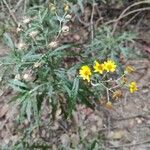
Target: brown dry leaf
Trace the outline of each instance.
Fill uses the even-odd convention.
[[[7,104],[3,104],[5,105],[1,107],[0,110],[0,118],[1,118],[7,113],[9,109],[9,105]]]
[[[107,138],[113,140],[118,140],[124,137],[126,132],[124,131],[126,130],[118,130],[116,131],[110,131],[112,132],[108,133]]]

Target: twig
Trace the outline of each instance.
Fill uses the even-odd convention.
[[[133,13],[137,12],[147,10],[147,8],[140,8],[140,9],[137,9],[129,12],[129,13],[126,13],[131,8],[135,6],[139,5],[144,3],[150,3],[150,2],[147,1],[137,2],[127,7],[121,14],[118,18],[114,26],[114,28],[112,32],[113,35],[117,27],[117,26],[120,19],[124,18],[125,17]],[[148,10],[150,9],[148,6]],[[126,14],[125,14],[126,13]]]
[[[91,40],[93,44],[94,33],[93,22],[94,13],[95,5],[94,0],[93,0],[92,11],[90,20],[90,24],[91,36]]]
[[[116,22],[113,29],[112,33],[113,35],[117,27],[119,20],[123,18],[127,17],[127,16],[137,12],[148,10],[150,10],[150,7],[145,7],[147,8],[142,8],[131,11],[130,12],[123,15],[118,18],[115,22]]]
[[[126,26],[139,15],[141,12],[137,12],[136,14],[127,21],[123,27],[124,28]]]
[[[126,13],[129,9],[133,7],[141,4],[150,3],[148,0],[144,1],[138,2],[136,2],[129,6],[122,12],[118,18],[110,21],[104,24],[107,25],[111,23],[114,23],[115,21],[114,27],[112,32],[112,36],[113,35],[117,27],[119,20],[133,13],[146,10],[150,10],[150,8],[149,7],[145,8],[138,9],[131,11],[128,13]]]
[[[121,19],[125,17],[127,17],[127,16],[140,11],[150,10],[150,7],[144,7],[146,8],[142,8],[136,9],[135,10],[128,12],[130,13],[126,13],[125,15],[123,15]]]
[[[0,5],[2,7],[2,11],[4,11],[4,6],[2,1],[0,1],[1,4]]]
[[[24,0],[19,0],[14,9],[14,12],[19,8],[21,4]]]
[[[131,147],[139,145],[145,144],[150,142],[150,139],[149,139],[136,143],[131,144],[133,143],[129,144],[127,144],[116,146],[111,146],[108,148],[119,148],[123,147],[121,148],[126,147]]]
[[[113,118],[115,122],[116,121],[120,121],[132,119],[137,118],[143,118],[150,119],[150,117],[146,116],[142,114],[139,114],[137,115],[124,118]]]
[[[107,94],[107,100],[109,103],[110,99],[109,94],[109,90],[110,89],[106,88]]]
[[[143,4],[146,3],[150,3],[147,1],[140,1],[142,2],[137,2],[129,6],[122,12],[118,18],[105,23],[105,25],[107,25],[118,21],[123,18],[123,16],[125,13],[126,12],[131,8],[137,5]]]
[[[27,0],[24,0],[24,6],[23,13],[25,16],[27,4]]]
[[[5,0],[2,0],[5,5],[7,8],[9,12],[11,17],[12,17],[12,19],[17,27],[18,25],[18,23],[16,18],[12,12],[9,6]]]
[[[89,27],[90,25],[90,23],[87,23],[81,20],[81,19],[77,14],[76,16],[77,18],[80,23],[86,27]]]

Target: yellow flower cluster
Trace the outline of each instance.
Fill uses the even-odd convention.
[[[93,69],[95,73],[103,74],[105,72],[113,72],[111,73],[115,72],[117,67],[114,61],[110,59],[106,61],[102,63],[101,63],[97,61],[94,62]],[[82,79],[84,80],[88,80],[86,81],[90,82],[92,74],[92,69],[87,65],[85,65],[80,68],[79,73],[80,77],[84,78]],[[130,82],[130,84],[128,86],[130,93],[133,93],[138,90],[136,83],[137,82]],[[122,79],[126,79],[126,77],[124,77],[125,74],[128,74],[134,71],[134,68],[130,67],[132,66],[127,66],[125,69],[123,77]],[[127,80],[123,81],[123,84],[125,84],[128,82],[126,81]],[[116,93],[117,95],[118,95],[118,93]],[[116,95],[114,96],[115,98],[116,96]],[[120,95],[120,92],[119,94]]]
[[[103,63],[99,63],[98,61],[95,61],[94,70],[94,72],[99,72],[97,73],[103,74],[104,71],[109,72],[114,72],[116,69],[116,65],[114,61],[112,60],[108,60]]]
[[[104,71],[109,72],[114,72],[116,69],[116,65],[114,61],[112,60],[108,60],[103,63],[99,63],[98,61],[96,61],[94,63],[93,69],[94,67],[94,72],[101,74],[103,74]],[[85,65],[84,67],[83,65],[79,71],[80,77],[84,78],[83,79],[88,81],[89,82],[90,82],[90,78],[92,74],[91,70],[89,66]]]

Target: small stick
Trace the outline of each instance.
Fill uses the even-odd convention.
[[[13,21],[14,21],[15,25],[18,26],[18,23],[16,18],[12,12],[9,6],[5,0],[2,0],[5,5],[7,8],[11,16]]]
[[[121,16],[117,19],[116,19],[115,23],[116,22],[114,26],[114,28],[112,32],[113,35],[115,31],[118,24],[118,21],[123,18],[128,16],[129,15],[133,14],[133,13],[147,10],[150,10],[150,7],[146,7],[144,8],[136,9],[132,11],[131,11],[128,13],[120,15]]]
[[[19,8],[21,4],[24,0],[19,0],[18,4],[17,2],[15,9],[14,7],[14,12]]]
[[[137,12],[133,17],[130,17],[132,18],[128,20],[123,27],[124,28],[126,26],[139,15],[141,12]]]
[[[93,0],[92,11],[90,20],[90,24],[91,34],[91,38],[93,44],[94,33],[93,22],[94,13],[95,5],[94,0]]]
[[[111,146],[108,148],[119,148],[123,147],[121,148],[126,147],[131,147],[139,145],[145,144],[150,142],[150,139],[149,139],[136,143],[131,144],[133,143],[129,144],[127,144],[116,146]]]
[[[24,8],[23,13],[25,16],[27,4],[27,0],[24,0]]]

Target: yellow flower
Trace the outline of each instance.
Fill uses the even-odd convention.
[[[90,78],[92,74],[91,71],[91,70],[86,64],[84,67],[83,65],[79,71],[80,77],[84,78],[82,79],[84,80],[88,80],[86,81],[90,82]]]
[[[131,93],[133,93],[138,90],[136,83],[137,82],[131,82],[129,85],[130,94]]]
[[[64,10],[66,13],[69,9],[69,6],[70,5],[66,4],[64,6]]]
[[[93,66],[94,70],[94,72],[99,72],[97,73],[103,74],[104,69],[104,65],[99,63],[100,62],[95,61],[95,65]]]
[[[129,74],[135,71],[135,69],[131,66],[127,65],[129,66],[126,66],[124,73],[127,74]]]
[[[104,69],[108,72],[114,72],[116,69],[116,65],[114,61],[112,60],[106,60],[108,61],[104,62]]]

